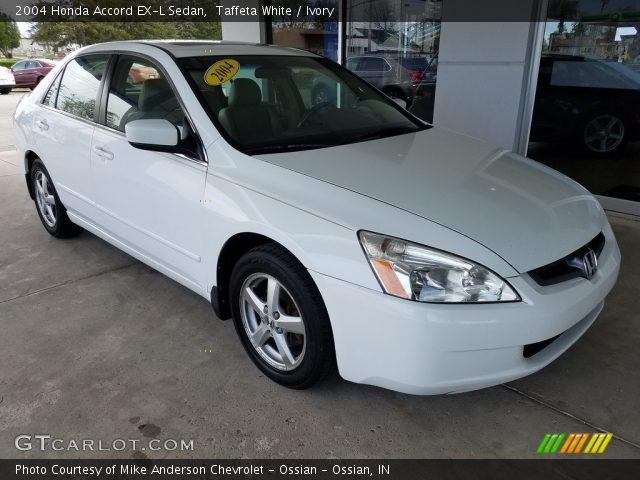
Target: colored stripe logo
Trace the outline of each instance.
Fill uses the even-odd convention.
[[[535,452],[541,454],[577,454],[581,453],[588,454],[600,454],[604,452],[613,436],[613,433],[571,433],[567,434],[563,433],[546,433]]]

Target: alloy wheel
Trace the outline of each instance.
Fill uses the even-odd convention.
[[[625,127],[623,121],[619,118],[613,115],[606,114],[600,115],[592,119],[586,126],[584,132],[584,143],[591,151],[602,154],[611,152],[618,148],[623,142],[625,134]]]
[[[304,321],[297,304],[289,292],[277,279],[270,275],[262,273],[255,273],[246,278],[241,288],[240,301],[240,309],[242,324],[253,348],[268,365],[280,371],[290,371],[299,366],[304,357],[306,349],[306,331]]]
[[[56,203],[49,180],[48,180],[46,175],[40,170],[36,174],[35,181],[36,193],[36,201],[40,212],[45,222],[50,228],[55,228],[57,220],[56,211]]]

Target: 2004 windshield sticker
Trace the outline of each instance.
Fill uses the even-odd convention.
[[[208,68],[205,74],[205,82],[209,85],[215,86],[220,85],[230,80],[237,75],[240,67],[239,62],[233,59],[223,59],[215,63]]]

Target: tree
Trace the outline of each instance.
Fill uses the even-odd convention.
[[[12,58],[12,50],[20,46],[20,33],[16,22],[4,14],[0,14],[0,51],[6,58]]]

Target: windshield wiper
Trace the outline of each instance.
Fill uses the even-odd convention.
[[[301,143],[299,144],[271,145],[265,146],[261,146],[250,148],[244,149],[243,153],[250,155],[287,152],[313,149],[329,147],[333,145],[323,144]]]
[[[403,126],[399,127],[387,127],[367,132],[358,136],[350,138],[350,139],[343,143],[344,144],[354,143],[358,142],[378,139],[393,136],[410,133],[414,133],[420,131],[421,129],[417,127],[413,126]]]

